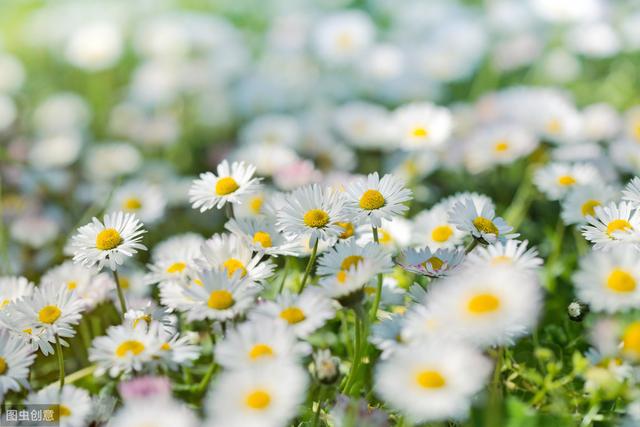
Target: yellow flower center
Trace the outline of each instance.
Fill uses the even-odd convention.
[[[378,191],[373,189],[369,189],[364,192],[359,202],[360,207],[365,210],[373,210],[381,208],[385,204],[385,200],[382,194]]]
[[[272,246],[272,240],[270,234],[266,232],[262,231],[258,231],[254,234],[253,238],[253,242],[259,244],[264,248],[268,248]]]
[[[446,380],[439,372],[431,370],[420,371],[416,376],[416,380],[418,384],[422,387],[426,389],[436,389],[444,387],[446,384]]]
[[[258,343],[253,347],[249,353],[250,360],[255,360],[259,358],[265,357],[269,357],[275,355],[271,347],[267,345],[262,343]]]
[[[184,271],[187,266],[186,263],[182,262],[176,262],[172,264],[166,269],[167,274],[168,273],[178,273]]]
[[[247,272],[246,268],[245,268],[243,263],[237,259],[233,258],[230,258],[223,263],[223,267],[227,270],[228,277],[232,277],[236,271],[241,270],[240,278],[246,276]]]
[[[69,290],[73,290],[77,288],[77,282],[75,281],[71,281],[67,282],[67,287]]]
[[[8,370],[8,366],[5,359],[1,357],[0,358],[0,375],[2,375]]]
[[[570,186],[575,184],[576,182],[575,178],[569,175],[565,175],[558,177],[557,181],[559,185],[564,186]]]
[[[499,231],[498,229],[492,221],[486,218],[480,216],[473,219],[473,224],[476,228],[478,230],[483,233],[498,235]]]
[[[263,203],[263,197],[261,196],[254,196],[256,197],[251,198],[249,203],[249,207],[252,213],[257,214],[255,215],[260,214]]]
[[[296,324],[305,320],[306,317],[303,311],[297,307],[294,306],[283,309],[280,314],[279,317],[285,320],[290,324]]]
[[[350,270],[353,266],[357,266],[359,263],[363,261],[363,257],[362,256],[354,255],[350,255],[352,256],[347,256],[342,262],[340,266],[341,270]]]
[[[429,131],[426,128],[422,127],[415,127],[411,132],[411,136],[418,138],[425,138],[429,135]]]
[[[133,328],[136,328],[138,324],[142,321],[147,322],[145,323],[150,324],[152,320],[152,319],[151,315],[147,314],[146,314],[136,318],[133,322]]]
[[[547,127],[547,132],[552,134],[556,134],[560,133],[562,129],[562,125],[560,121],[558,119],[554,118],[547,123],[546,129]]]
[[[431,264],[432,268],[435,270],[439,270],[441,269],[443,265],[443,261],[435,256],[430,258],[425,262],[425,264],[427,263]]]
[[[470,312],[474,314],[485,314],[493,312],[499,309],[500,305],[500,300],[496,296],[486,293],[488,294],[480,294],[473,297],[469,300],[467,307]]]
[[[116,356],[121,358],[125,357],[129,353],[135,356],[139,355],[145,350],[145,346],[142,342],[135,340],[128,340],[121,343],[117,348],[115,352]]]
[[[629,353],[636,358],[640,358],[640,321],[636,321],[628,326],[625,331],[623,337],[623,349],[625,353]]]
[[[511,263],[512,262],[512,258],[508,256],[504,255],[499,255],[492,258],[491,263],[492,265],[507,264]]]
[[[98,233],[96,240],[96,245],[97,249],[104,250],[110,250],[115,248],[120,245],[124,241],[118,231],[112,228],[107,228]]]
[[[350,34],[345,32],[339,34],[336,40],[336,42],[339,48],[343,50],[347,50],[351,48],[353,44],[353,40]]]
[[[634,229],[631,225],[627,220],[621,219],[615,219],[610,222],[607,226],[607,234],[611,237],[613,233],[621,231],[625,232]]]
[[[130,282],[128,278],[124,276],[119,276],[118,278],[118,282],[122,290],[123,289],[124,290],[129,289],[130,285]]]
[[[32,328],[27,328],[21,331],[26,334],[31,335],[33,331],[32,332]]]
[[[383,244],[393,243],[393,239],[391,234],[385,230],[381,228],[378,229],[379,235],[379,242]]]
[[[236,191],[239,187],[238,183],[231,177],[224,177],[218,179],[215,186],[215,191],[218,196],[222,196],[230,194]]]
[[[264,410],[270,405],[271,401],[271,397],[269,393],[263,390],[256,390],[249,393],[246,397],[246,405],[250,408],[256,410]]]
[[[494,150],[499,153],[501,153],[507,151],[509,148],[509,144],[507,140],[500,140],[496,142],[494,146]]]
[[[632,133],[636,140],[640,140],[640,122],[637,121],[633,124],[632,129]]]
[[[40,321],[48,324],[52,324],[59,318],[61,314],[61,310],[57,306],[53,305],[49,305],[44,307],[39,311],[38,316]]]
[[[313,209],[308,211],[304,215],[303,220],[305,224],[309,227],[317,228],[321,228],[325,226],[329,221],[329,217],[328,213],[323,210],[319,209]]]
[[[170,344],[165,342],[161,346],[161,350],[166,351],[172,350],[171,349],[171,348]]]
[[[343,270],[340,270],[336,275],[336,279],[339,283],[344,284],[347,278],[347,272]]]
[[[633,276],[626,271],[619,268],[615,268],[610,274],[607,280],[607,287],[612,290],[616,292],[623,293],[633,292],[636,287],[636,281]]]
[[[453,234],[453,230],[451,226],[447,225],[441,225],[434,228],[431,233],[431,236],[434,241],[441,243],[448,241]]]
[[[9,299],[5,299],[0,302],[0,309],[1,309],[7,306],[11,301]]]
[[[602,204],[598,201],[593,199],[589,199],[591,200],[587,200],[583,205],[582,203],[581,210],[582,216],[595,216],[595,207],[599,206]]]
[[[122,208],[127,211],[135,211],[141,208],[142,206],[140,199],[133,197],[125,200],[122,205]]]
[[[64,405],[54,405],[47,408],[53,412],[53,420],[56,421],[60,421],[61,417],[69,417],[72,413],[69,407],[68,407]]]
[[[230,308],[234,303],[233,295],[229,291],[225,290],[215,290],[212,291],[208,300],[208,306],[213,309],[218,310],[224,310]]]
[[[346,239],[354,235],[355,230],[353,224],[349,222],[339,222],[336,224],[344,230],[339,236],[340,239]]]

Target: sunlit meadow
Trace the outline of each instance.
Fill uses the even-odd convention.
[[[0,10],[0,425],[10,425],[16,414],[33,425],[143,427],[640,426],[640,170],[640,4],[632,0],[55,0],[2,0]]]

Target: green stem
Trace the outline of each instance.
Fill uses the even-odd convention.
[[[355,332],[354,353],[354,357],[352,365],[348,376],[344,385],[343,392],[348,394],[351,388],[355,382],[360,363],[362,356],[361,352],[362,350],[362,322],[363,320],[360,312],[361,310],[357,308],[354,308],[355,322]]]
[[[502,424],[502,390],[501,373],[504,354],[504,347],[498,347],[495,358],[495,367],[489,393],[489,401],[487,406],[486,421],[485,425],[488,427],[500,427]]]
[[[227,202],[225,205],[225,211],[226,215],[229,220],[234,219],[234,213],[233,206],[231,203]]]
[[[213,359],[212,360],[210,366],[205,375],[197,386],[197,389],[198,393],[202,393],[205,391],[209,384],[214,373],[215,373],[217,365]]]
[[[467,246],[465,249],[465,254],[469,254],[478,244],[478,240],[474,238]]]
[[[377,283],[376,292],[373,304],[370,313],[371,320],[373,321],[377,318],[377,314],[381,299],[382,292],[383,278],[382,273],[377,274]],[[372,232],[374,241],[379,245],[379,238],[378,231],[377,227],[372,227]]]
[[[124,316],[127,311],[126,301],[122,290],[118,274],[116,270],[113,270],[114,279],[116,283],[116,288],[122,313],[122,318],[124,321]]]
[[[316,240],[312,250],[309,260],[306,267],[299,291],[299,293],[302,293],[304,289],[312,268],[315,262],[315,260],[317,252],[319,240],[317,238]]]
[[[533,200],[536,193],[532,181],[532,176],[534,168],[531,165],[526,171],[516,192],[512,200],[511,205],[504,215],[505,221],[515,229],[518,228],[526,216],[527,210]]]
[[[284,269],[281,281],[278,290],[278,294],[282,293],[288,274],[289,270],[289,257],[285,256],[284,267]]]
[[[59,375],[60,391],[64,387],[65,381],[65,375],[64,358],[61,344],[59,336],[56,333],[55,337],[56,343],[56,352],[58,361],[59,371]]]
[[[314,415],[312,423],[312,427],[317,427],[319,421],[325,394],[324,389],[321,385],[318,394],[318,403],[315,413],[314,411]]]

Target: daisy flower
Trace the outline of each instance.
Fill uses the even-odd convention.
[[[249,321],[241,324],[236,328],[228,332],[222,341],[216,344],[215,351],[215,361],[226,369],[245,369],[258,364],[269,363],[275,360],[297,362],[304,356],[310,354],[311,348],[307,343],[300,342],[292,332],[284,323],[276,321]]]
[[[255,298],[262,288],[255,283],[243,277],[238,271],[230,277],[227,271],[205,270],[199,274],[199,281],[184,290],[185,294],[190,301],[191,308],[186,313],[189,321],[207,319],[222,321],[230,320],[246,312],[254,303]]]
[[[88,425],[93,409],[93,404],[89,393],[83,389],[74,386],[69,384],[60,389],[57,384],[53,384],[44,388],[37,392],[29,394],[23,403],[28,407],[31,405],[44,407],[48,407],[54,411],[55,416],[58,420],[61,427],[84,427]]]
[[[451,274],[462,262],[465,258],[464,250],[460,249],[449,249],[441,248],[433,251],[428,247],[420,249],[411,248],[403,250],[396,261],[401,267],[410,272],[434,278]]]
[[[123,185],[114,191],[109,209],[109,212],[116,212],[121,211],[134,214],[143,222],[149,224],[153,223],[161,219],[164,215],[165,209],[167,202],[161,190],[157,186],[141,181],[133,181]]]
[[[234,213],[236,218],[254,218],[263,216],[268,214],[268,210],[269,202],[273,195],[272,191],[265,189],[263,185],[259,186],[257,191],[242,198],[242,203],[235,206]]]
[[[345,193],[346,205],[355,215],[355,222],[362,224],[370,224],[375,227],[381,227],[381,219],[391,220],[396,216],[401,216],[409,208],[403,203],[411,200],[411,191],[405,188],[403,182],[389,174],[385,175],[380,179],[378,173],[375,172],[362,179],[356,180],[347,186]]]
[[[232,219],[225,224],[225,228],[230,232],[243,240],[248,247],[255,252],[264,253],[271,256],[286,255],[296,255],[298,243],[287,239],[277,228],[275,222],[271,218],[265,217],[257,217],[255,218],[246,218]]]
[[[133,402],[127,403],[114,414],[109,421],[109,427],[137,427],[141,426],[172,427],[178,426],[183,427],[199,427],[201,424],[197,416],[182,403],[169,398],[160,398],[156,397]]]
[[[482,346],[513,344],[514,340],[528,333],[535,326],[542,302],[542,291],[534,275],[525,273],[511,266],[504,266],[500,268],[492,268],[488,267],[465,270],[459,274],[447,278],[432,289],[428,297],[428,308],[432,310],[437,318],[441,318],[446,327],[442,332],[453,337]]]
[[[607,252],[597,251],[592,252],[580,259],[579,270],[572,276],[577,296],[580,300],[586,302],[592,310],[613,313],[640,307],[640,263],[635,252],[628,247],[620,245]]]
[[[413,304],[405,315],[404,318],[403,326],[400,332],[399,340],[404,343],[418,342],[440,336],[444,336],[447,332],[447,328],[446,319],[443,314],[433,309],[427,304],[430,293],[425,293],[426,298],[421,298],[417,304]],[[425,289],[420,287],[421,290]]]
[[[285,425],[298,413],[299,407],[305,400],[308,377],[304,370],[293,364],[276,361],[271,363],[267,366],[259,365],[244,369],[225,372],[221,374],[213,385],[206,406],[206,411],[209,416],[208,425],[218,427],[279,427]]]
[[[637,362],[640,358],[640,321],[635,321],[626,326],[622,334],[622,345],[620,351],[621,354],[627,358]]]
[[[111,276],[105,273],[97,273],[94,269],[85,267],[84,265],[77,264],[69,260],[47,271],[41,278],[41,287],[50,286],[57,290],[65,287],[69,290],[75,292],[82,301],[87,309],[91,309],[100,303],[108,299],[111,292],[114,288],[114,284]]]
[[[91,223],[80,227],[77,234],[72,239],[72,246],[74,250],[74,261],[89,267],[96,265],[99,270],[107,263],[114,272],[118,265],[124,264],[125,257],[131,257],[139,250],[147,250],[145,246],[140,243],[145,232],[143,225],[132,213],[116,212],[104,216],[104,224],[94,217]]]
[[[150,333],[154,335],[160,344],[158,355],[154,359],[155,363],[163,368],[167,368],[174,371],[178,371],[182,367],[190,367],[200,356],[201,348],[193,343],[194,337],[189,334],[181,335],[176,333],[170,334],[160,323],[153,321],[149,326]]]
[[[378,244],[386,250],[390,252],[395,252],[409,245],[411,237],[411,222],[405,218],[399,217],[395,217],[390,221],[382,219],[381,227],[377,229],[378,235]],[[358,236],[357,243],[362,246],[371,242],[375,242],[373,234],[372,227],[364,223],[355,230]]]
[[[28,342],[10,334],[9,330],[0,329],[0,401],[4,401],[4,395],[9,391],[19,391],[21,387],[29,388],[29,370],[35,359],[36,355]]]
[[[364,288],[367,283],[377,275],[377,267],[372,260],[366,259],[350,265],[347,269],[342,269],[333,275],[322,277],[319,283],[322,291],[331,298],[337,299],[343,306],[347,307],[359,302],[364,295]]]
[[[10,304],[23,298],[27,298],[32,295],[35,288],[34,284],[24,277],[12,276],[0,277],[0,311],[9,306]]]
[[[188,258],[192,258],[200,253],[200,249],[205,240],[201,235],[189,232],[186,233],[175,235],[156,244],[151,251],[151,260],[156,261],[172,257],[177,253],[181,254]]]
[[[308,289],[297,295],[286,293],[281,294],[273,301],[265,301],[260,303],[254,310],[249,313],[249,319],[258,322],[275,319],[286,325],[293,331],[295,335],[301,338],[305,338],[325,324],[327,320],[332,319],[335,313],[332,302],[317,289]]]
[[[613,188],[597,183],[593,184],[575,186],[561,203],[562,209],[561,216],[565,224],[586,224],[588,216],[595,216],[595,207],[602,206],[607,204],[615,199],[615,193]]]
[[[342,194],[329,188],[325,189],[316,184],[294,190],[286,200],[286,204],[277,212],[277,226],[288,238],[293,239],[309,236],[311,245],[315,245],[317,240],[328,241],[333,241],[344,232],[343,228],[338,224],[349,220],[348,212],[345,208],[345,202]]]
[[[622,193],[623,193],[623,198],[622,196],[623,201],[627,201],[632,203],[637,209],[640,205],[640,177],[634,177],[626,186]]]
[[[232,234],[216,234],[206,241],[201,247],[201,256],[198,262],[200,268],[208,269],[212,268],[216,270],[223,271],[230,277],[235,274],[254,282],[263,282],[272,275],[275,267],[272,261],[268,260],[261,262],[265,254],[259,254],[254,255],[252,250],[239,236]]]
[[[201,257],[201,247],[205,240],[201,236],[191,233],[175,236],[159,244],[152,252],[153,263],[148,265],[150,272],[146,277],[147,283],[160,283],[164,281],[187,281],[189,277],[193,276],[198,267],[196,261]]]
[[[495,206],[491,198],[483,194],[478,193],[474,192],[460,192],[448,197],[443,199],[436,205],[431,209],[434,209],[441,206],[445,207],[447,212],[451,210],[454,206],[460,202],[464,202],[468,199],[472,200],[474,205],[478,211],[482,211],[486,205],[495,211]]]
[[[465,233],[458,229],[454,224],[450,223],[446,204],[440,203],[429,210],[421,212],[413,218],[413,223],[411,235],[411,240],[413,244],[420,246],[427,246],[434,249],[444,248],[451,248],[461,243]]]
[[[587,217],[587,225],[582,226],[582,233],[587,240],[594,243],[594,250],[605,249],[609,249],[617,245],[629,243],[636,243],[639,241],[640,219],[640,215],[630,202],[622,202],[618,203],[612,202],[605,206],[596,206],[594,209],[596,215]]]
[[[399,349],[387,360],[378,365],[375,377],[375,389],[382,399],[417,423],[450,419],[463,419],[467,417],[473,396],[483,388],[489,377],[492,367],[490,360],[479,351],[465,344],[429,340]]]
[[[534,272],[538,271],[543,262],[538,255],[538,251],[533,247],[528,248],[528,241],[507,240],[506,242],[497,242],[491,245],[484,247],[477,248],[467,256],[464,266],[470,269],[487,266],[498,267],[504,264],[512,266],[521,271],[525,271]]]
[[[546,195],[549,200],[561,200],[566,196],[570,189],[577,185],[584,185],[602,182],[602,179],[598,171],[595,167],[589,164],[576,164],[552,163],[536,171],[534,178],[534,182],[540,191]]]
[[[386,360],[402,343],[401,332],[404,326],[404,316],[398,314],[394,314],[373,325],[369,339],[372,344],[382,352],[380,356],[381,360]]]
[[[394,111],[392,119],[395,132],[397,137],[400,141],[402,147],[408,150],[419,150],[427,148],[434,149],[441,148],[446,142],[452,133],[453,123],[452,117],[448,109],[426,102],[421,103],[415,103],[403,106]]]
[[[517,237],[517,234],[509,234],[513,229],[500,217],[496,217],[493,207],[485,204],[480,211],[471,198],[469,198],[455,204],[449,212],[450,223],[455,224],[459,230],[469,233],[483,244],[496,242]]]
[[[226,203],[237,204],[242,203],[242,198],[257,191],[260,178],[253,178],[255,171],[255,167],[251,165],[247,165],[243,162],[233,162],[231,167],[226,159],[222,163],[217,166],[217,174],[210,172],[200,174],[200,179],[194,180],[189,192],[190,201],[193,208],[204,212],[213,208],[221,209]]]
[[[347,271],[364,260],[370,261],[372,266],[375,270],[375,274],[380,273],[386,273],[390,272],[393,266],[390,254],[379,245],[371,242],[361,246],[352,239],[345,241],[341,241],[320,256],[317,264],[316,274],[323,276],[328,275],[334,275],[342,271]]]

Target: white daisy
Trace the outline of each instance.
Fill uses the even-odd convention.
[[[254,252],[258,252],[273,256],[282,255],[293,255],[297,254],[298,242],[288,240],[276,227],[275,221],[267,217],[256,217],[254,218],[246,218],[232,219],[225,224],[225,228],[235,235],[241,238]]]
[[[190,367],[200,356],[201,348],[193,343],[193,337],[188,334],[168,333],[165,327],[158,322],[152,321],[149,327],[150,333],[155,335],[160,345],[158,355],[154,358],[155,364],[161,367],[176,371],[183,367]]]
[[[175,256],[175,253],[179,253],[188,258],[192,258],[200,252],[200,248],[205,239],[199,234],[187,232],[182,234],[175,235],[155,245],[151,251],[151,257],[153,261],[156,261]]]
[[[134,214],[142,221],[148,225],[162,219],[164,214],[167,201],[162,192],[156,185],[151,184],[141,181],[131,181],[118,188],[114,191],[109,209],[109,212],[116,212],[121,211]]]
[[[402,147],[408,150],[419,150],[427,148],[434,149],[441,148],[447,141],[451,134],[453,126],[453,122],[452,117],[448,109],[426,102],[415,103],[400,107],[393,112],[393,125],[396,136],[400,141]]]
[[[197,284],[184,288],[184,294],[190,307],[186,314],[189,321],[207,319],[222,321],[230,320],[246,312],[254,303],[255,298],[262,288],[255,283],[242,277],[240,272],[237,272],[230,277],[226,270],[219,271],[215,270],[205,270],[199,273]]]
[[[411,236],[412,243],[418,246],[427,246],[434,249],[438,249],[442,247],[451,248],[461,243],[465,233],[458,229],[454,224],[450,223],[446,204],[440,203],[428,210],[420,213],[413,218],[413,224]]]
[[[444,206],[447,212],[451,210],[458,202],[463,202],[470,198],[473,201],[474,205],[478,211],[482,211],[486,205],[495,211],[495,206],[491,198],[483,194],[478,193],[474,192],[460,192],[450,196],[443,199],[436,205],[431,209],[435,209],[437,207]]]
[[[334,317],[334,309],[331,301],[317,289],[310,288],[297,295],[291,294],[286,292],[280,295],[273,301],[265,301],[260,303],[254,310],[249,313],[249,320],[260,322],[261,321],[275,319],[290,327],[297,336],[301,338],[305,338],[324,325],[326,321]]]
[[[517,237],[517,234],[509,234],[513,229],[500,217],[495,217],[495,212],[492,206],[485,204],[480,211],[470,197],[455,204],[449,212],[449,219],[451,223],[456,225],[457,228],[472,235],[476,239],[483,243],[491,243]]]
[[[396,261],[401,267],[410,272],[434,278],[449,275],[462,263],[465,258],[464,250],[460,249],[451,249],[441,248],[433,251],[428,247],[420,249],[411,248],[403,250]]]
[[[9,331],[0,328],[0,401],[3,401],[5,394],[9,391],[19,391],[21,387],[29,388],[29,370],[34,361],[36,356],[32,348],[28,342],[10,334]]]
[[[636,308],[640,308],[640,264],[636,252],[622,245],[614,248],[610,252],[594,251],[581,258],[578,271],[572,276],[577,296],[582,301],[588,303],[591,309],[595,311],[604,311],[612,313]]]
[[[398,314],[394,314],[389,317],[372,326],[371,333],[369,340],[372,344],[382,352],[380,356],[381,360],[386,360],[402,343],[401,332],[404,326],[405,317]]]
[[[206,411],[209,415],[208,426],[215,427],[279,427],[285,425],[298,413],[299,407],[305,400],[308,378],[304,370],[294,364],[277,361],[265,366],[261,364],[246,369],[230,371],[222,373],[213,385],[206,406]]]
[[[340,270],[335,274],[321,278],[319,284],[323,292],[331,298],[337,299],[343,306],[347,307],[359,302],[364,295],[364,288],[367,283],[376,276],[377,267],[373,261],[369,259],[363,259],[352,264],[348,267]]]
[[[263,187],[265,186],[260,185],[257,191],[242,198],[242,204],[235,206],[234,213],[236,218],[252,218],[259,217],[268,213],[269,202],[273,196],[271,191]]]
[[[44,388],[37,392],[29,394],[25,400],[25,405],[44,406],[54,411],[54,417],[59,419],[59,423],[61,427],[84,427],[88,425],[93,409],[93,404],[89,393],[83,389],[70,385],[66,385],[60,390],[57,384],[53,384]]]
[[[200,213],[213,208],[221,209],[226,203],[237,204],[242,203],[242,198],[256,191],[261,178],[253,178],[255,171],[255,167],[251,165],[245,165],[244,162],[233,162],[231,166],[225,159],[217,168],[217,175],[212,172],[208,172],[200,174],[200,178],[194,181],[189,191],[190,201],[194,209],[200,209]]]
[[[82,301],[88,310],[93,308],[100,303],[108,299],[109,295],[114,289],[114,284],[110,275],[105,273],[97,273],[94,269],[85,267],[84,265],[77,264],[69,260],[47,271],[41,278],[41,287],[50,286],[55,290],[59,290],[66,287],[68,289],[75,292]]]
[[[381,273],[387,273],[391,271],[393,265],[390,254],[383,249],[380,245],[370,242],[361,247],[355,240],[351,239],[345,241],[341,241],[320,256],[318,260],[316,274],[323,276],[326,275],[334,275],[342,271],[347,271],[352,267],[365,260],[370,261],[371,266],[374,270],[374,274]]]
[[[381,219],[391,220],[396,216],[401,216],[409,208],[403,203],[411,200],[411,191],[405,188],[403,181],[388,174],[379,179],[378,173],[376,171],[365,178],[356,180],[348,185],[345,192],[346,206],[355,213],[355,222],[362,224],[370,224],[375,227],[381,227]]]
[[[627,201],[633,203],[636,208],[640,206],[640,177],[634,177],[626,186],[622,193],[623,197],[622,196],[623,201]]]
[[[466,418],[471,405],[472,397],[482,389],[487,381],[492,368],[490,360],[477,350],[464,344],[429,340],[398,349],[390,358],[377,367],[375,378],[375,389],[382,399],[417,423],[421,423],[429,421]]]
[[[77,234],[72,237],[72,246],[74,250],[74,261],[89,267],[96,265],[99,270],[107,263],[112,270],[116,270],[117,266],[123,264],[126,257],[131,257],[139,250],[146,250],[145,246],[140,243],[145,232],[143,225],[134,215],[121,212],[116,212],[104,216],[104,224],[94,217],[91,223],[80,227]]]
[[[160,283],[166,281],[177,281],[181,282],[188,281],[190,277],[195,276],[195,271],[198,269],[197,262],[201,255],[201,247],[205,240],[201,236],[191,233],[185,233],[187,234],[175,236],[164,241],[154,248],[152,252],[153,263],[148,265],[150,272],[146,277],[147,283]]]
[[[390,221],[386,220],[382,220],[381,227],[377,229],[378,235],[378,242],[384,249],[390,252],[394,252],[405,247],[410,243],[411,235],[411,222],[405,218],[399,217],[395,217]],[[357,243],[362,246],[375,241],[371,226],[364,224],[355,229],[358,236]]]
[[[487,266],[494,267],[498,267],[503,264],[511,265],[521,271],[537,272],[542,264],[542,259],[538,256],[538,252],[534,247],[528,248],[528,241],[507,240],[506,242],[497,242],[491,245],[478,248],[468,254],[464,266],[470,269]]]
[[[404,343],[418,342],[440,336],[446,335],[447,331],[446,319],[443,314],[431,308],[427,303],[430,293],[426,292],[420,300],[417,304],[411,305],[405,316],[399,340]],[[425,289],[417,285],[421,290]]]
[[[24,277],[12,276],[4,276],[0,278],[0,311],[7,307],[12,303],[21,299],[30,297],[32,295],[35,288],[34,284]]]
[[[201,246],[201,256],[198,262],[200,268],[208,269],[212,268],[216,270],[223,271],[230,277],[237,273],[242,278],[246,278],[254,282],[263,282],[272,275],[275,267],[272,261],[268,260],[262,261],[264,254],[259,253],[254,255],[252,250],[239,236],[232,234],[215,234]]]
[[[609,249],[617,245],[629,243],[636,243],[640,241],[640,215],[630,202],[624,202],[616,203],[612,202],[605,206],[596,206],[594,209],[596,215],[587,217],[588,224],[582,227],[582,233],[586,239],[594,244],[594,249]]]
[[[196,414],[183,403],[167,398],[153,398],[146,399],[142,402],[134,401],[136,402],[127,403],[114,414],[109,421],[109,427],[137,427],[144,426],[167,427],[199,427],[201,424]]]
[[[587,222],[587,216],[595,216],[595,207],[605,205],[614,200],[616,193],[613,188],[598,183],[587,185],[578,185],[568,192],[567,196],[561,203],[562,209],[561,216],[565,224],[583,224]]]
[[[228,332],[222,341],[216,344],[215,351],[215,361],[226,369],[245,369],[254,365],[268,363],[278,360],[289,361],[293,363],[298,362],[301,357],[310,354],[311,348],[307,343],[300,342],[292,332],[284,323],[277,321],[249,321],[241,324],[236,328]]]
[[[337,224],[349,220],[348,213],[345,207],[345,202],[342,194],[332,189],[324,189],[316,184],[294,190],[286,199],[286,204],[277,212],[277,227],[291,240],[305,236],[309,236],[313,247],[317,240],[328,241],[333,241],[345,231]]]
[[[570,189],[577,185],[584,185],[597,183],[601,183],[602,179],[598,171],[593,165],[587,164],[576,164],[552,163],[534,172],[534,182],[540,191],[546,195],[549,200],[561,200],[566,196]]]

